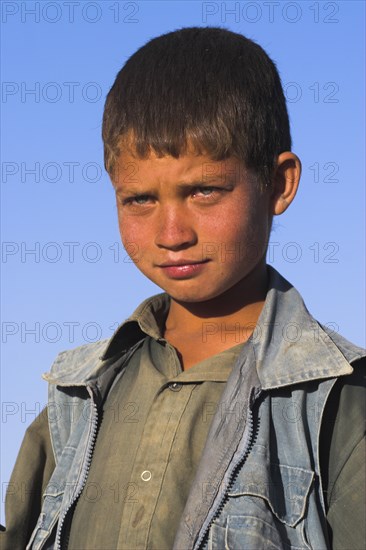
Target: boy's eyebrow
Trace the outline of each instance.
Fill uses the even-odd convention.
[[[208,185],[228,183],[228,177],[223,176],[219,176],[215,175],[217,176],[205,177],[201,178],[190,181],[183,181],[178,183],[177,186],[180,188],[192,187],[197,186],[197,187],[202,186]],[[231,182],[231,177],[230,180]]]
[[[177,184],[177,188],[181,190],[194,187],[208,186],[216,184],[230,184],[234,183],[234,178],[228,176],[220,176],[216,175],[214,176],[201,178],[190,181],[182,181]],[[132,182],[128,182],[129,187],[124,187],[120,186],[115,188],[116,193],[133,193],[142,192],[142,191],[134,187],[134,185]],[[143,192],[146,193],[149,191],[145,189]],[[150,186],[153,187],[153,185]]]

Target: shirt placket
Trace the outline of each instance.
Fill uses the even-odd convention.
[[[157,395],[151,407],[145,426],[142,439],[136,457],[131,477],[131,481],[137,489],[130,502],[127,498],[120,530],[118,548],[129,550],[133,548],[146,548],[151,523],[156,505],[162,486],[166,469],[174,439],[181,419],[191,395],[194,384],[187,384],[171,383],[164,386]]]

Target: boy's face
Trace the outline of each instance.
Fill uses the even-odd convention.
[[[123,152],[118,159],[113,180],[116,191],[119,225],[123,245],[141,272],[163,289],[175,300],[185,302],[201,302],[220,296],[244,278],[257,267],[263,264],[271,226],[270,192],[260,192],[256,176],[245,168],[239,160],[233,158],[223,161],[212,161],[209,156],[190,153],[176,159],[169,156],[159,158],[153,153],[143,161],[127,152]]]

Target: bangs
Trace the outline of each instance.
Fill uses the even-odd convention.
[[[207,154],[214,160],[222,160],[235,155],[249,168],[256,170],[264,184],[268,185],[276,157],[280,153],[291,148],[288,116],[280,79],[274,64],[260,46],[242,36],[224,29],[214,28],[192,27],[173,32],[153,39],[131,56],[118,74],[106,100],[103,122],[103,135],[106,169],[112,175],[117,158],[125,147],[140,158],[146,158],[152,150],[157,156],[170,156],[177,158],[192,150],[198,154]]]

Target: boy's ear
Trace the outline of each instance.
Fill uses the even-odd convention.
[[[296,194],[298,188],[301,172],[301,163],[297,155],[291,152],[283,152],[278,157],[275,172],[273,178],[273,186],[271,198],[272,210],[272,215],[280,215],[286,210],[293,200]]]

